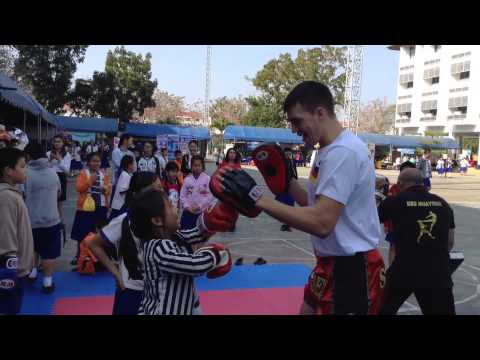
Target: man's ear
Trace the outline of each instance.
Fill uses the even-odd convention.
[[[152,217],[151,220],[152,224],[158,227],[164,226],[163,225],[163,221],[161,217]]]

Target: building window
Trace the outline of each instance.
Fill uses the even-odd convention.
[[[411,46],[409,47],[408,48],[408,53],[410,58],[414,57],[415,53],[415,46]]]
[[[435,77],[431,79],[433,85],[434,84],[438,84],[439,82],[439,77]]]
[[[464,72],[460,73],[460,74],[459,78],[462,79],[468,79],[470,75],[470,73],[471,72],[468,71]]]
[[[412,82],[408,82],[406,85],[406,88],[413,88],[413,80]]]

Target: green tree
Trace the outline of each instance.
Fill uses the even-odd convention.
[[[222,132],[224,131],[227,126],[231,125],[235,125],[235,123],[226,119],[218,119],[218,118],[212,121],[211,129],[212,128],[213,128],[217,129]]]
[[[157,80],[151,81],[151,54],[147,53],[144,60],[141,54],[127,51],[124,47],[118,47],[113,51],[108,51],[104,72],[94,72],[92,79],[80,79],[76,81],[75,87],[70,94],[70,104],[76,113],[92,116],[101,115],[99,116],[126,119],[143,115],[146,108],[155,106],[155,102],[152,96],[157,85]]]
[[[288,94],[299,82],[307,80],[313,80],[321,82],[329,86],[337,104],[343,104],[344,98],[346,55],[346,48],[335,47],[328,45],[323,46],[310,49],[302,49],[298,50],[297,56],[294,60],[289,53],[281,54],[278,58],[271,60],[257,73],[253,79],[246,78],[264,95],[268,95],[276,105],[282,104],[285,98]]]
[[[285,127],[285,117],[283,114],[282,105],[277,102],[271,97],[267,95],[257,96],[259,97],[252,96],[247,98],[246,100],[249,106],[248,112],[242,120],[242,125],[265,127]]]
[[[15,60],[14,70],[16,78],[30,88],[34,97],[50,112],[57,113],[61,111],[68,100],[69,92],[71,81],[77,69],[77,64],[83,62],[88,45],[14,45],[19,54]]]
[[[246,100],[240,96],[236,98],[221,97],[216,99],[211,103],[209,112],[212,119],[212,123],[216,123],[220,124],[223,122],[228,122],[234,124],[240,124],[241,120],[247,113],[248,104]]]

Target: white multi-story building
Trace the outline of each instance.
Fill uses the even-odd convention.
[[[480,104],[477,100],[480,96],[480,46],[476,45],[393,45],[388,48],[400,52],[398,81],[397,86],[397,104],[395,120],[395,127],[400,135],[424,135],[430,131],[439,132],[454,138],[462,146],[465,140],[469,138],[479,139],[480,131]]]

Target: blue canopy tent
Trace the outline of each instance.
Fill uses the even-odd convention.
[[[419,148],[424,148],[428,147],[432,149],[459,149],[459,144],[454,139],[445,137],[438,138],[419,136],[408,136],[388,135],[368,133],[361,133],[357,135],[366,143],[374,144],[378,146],[390,146],[393,148],[414,149]]]
[[[67,131],[73,131],[87,133],[116,133],[118,129],[118,124],[117,119],[109,118],[76,117],[57,116],[58,128]]]
[[[42,136],[42,120],[44,121],[45,127],[45,137],[48,138],[48,132],[49,126],[57,127],[57,121],[55,116],[49,112],[33,98],[17,87],[17,84],[6,75],[0,72],[0,106],[2,118],[1,121],[6,125],[21,128],[32,138],[34,134],[41,142]],[[29,125],[27,128],[27,120]]]
[[[243,141],[250,142],[275,142],[289,144],[302,144],[304,140],[289,129],[279,128],[268,128],[245,126],[232,125],[225,128],[224,135],[225,140]]]
[[[163,124],[151,124],[131,123],[127,124],[126,132],[134,136],[141,137],[155,138],[158,135],[175,135],[189,137],[194,138],[201,141],[210,139],[210,133],[207,128],[195,127],[186,127],[173,125]]]

